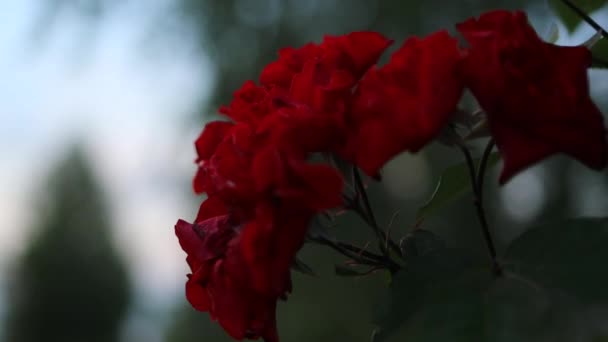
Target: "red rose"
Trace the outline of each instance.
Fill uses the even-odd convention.
[[[587,71],[591,64],[591,52],[584,47],[563,47],[543,42],[529,24],[524,12],[494,11],[483,15],[478,19],[470,19],[456,26],[470,45],[462,65],[462,74],[466,83],[488,116],[489,127],[504,161],[500,182],[504,183],[517,173],[551,155],[558,153],[564,153],[573,157],[591,168],[600,169],[606,167],[606,134],[601,113],[591,100],[589,94]]]
[[[209,159],[215,152],[218,146],[226,137],[234,125],[230,122],[214,121],[207,124],[195,142],[195,146],[197,153],[197,157],[196,162],[199,163]],[[202,191],[197,191],[198,193]]]
[[[268,296],[284,297],[285,293],[291,291],[290,269],[297,252],[302,246],[313,214],[308,211],[286,205],[266,203],[261,202],[258,206],[255,218],[245,224],[242,231],[240,245],[244,265],[250,271],[250,286],[257,291]]]
[[[253,177],[257,191],[266,192],[268,201],[278,201],[284,205],[288,202],[290,206],[300,208],[305,211],[315,213],[341,205],[342,199],[343,178],[338,171],[328,165],[320,164],[312,164],[302,159],[283,154],[279,149],[270,147],[259,152],[253,163]]]
[[[278,60],[267,65],[263,70],[260,77],[260,84],[269,87],[280,87],[286,89],[292,87],[293,76],[302,72],[307,64],[314,66],[316,81],[319,85],[329,85],[329,88],[335,88],[333,84],[341,84],[345,82],[337,80],[349,79],[350,87],[358,79],[374,64],[391,42],[378,33],[372,32],[355,32],[342,36],[326,36],[321,44],[310,43],[298,49],[286,48],[280,50]]]
[[[258,191],[266,194],[266,199],[261,199],[257,204],[255,216],[243,229],[242,238],[243,253],[250,269],[254,271],[252,276],[256,287],[260,292],[270,288],[277,295],[277,289],[281,290],[297,252],[302,246],[311,221],[314,215],[324,210],[339,206],[342,202],[343,179],[336,170],[326,165],[309,163],[303,160],[295,159],[282,155],[278,150],[269,148],[257,154],[254,164],[255,183]]]
[[[209,195],[221,197],[224,201],[236,203],[240,202],[253,201],[256,195],[254,190],[251,169],[252,163],[256,150],[256,137],[250,126],[244,123],[236,124],[221,122],[212,122],[206,126],[196,143],[199,156],[197,160],[198,170],[193,182],[193,186],[196,193],[205,192]],[[220,132],[224,134],[221,141],[217,143]],[[202,150],[210,152],[205,154],[201,154]]]
[[[280,88],[285,91],[285,96],[277,99],[282,105],[273,115],[267,117],[263,124],[265,132],[270,132],[276,144],[286,145],[305,153],[334,150],[337,144],[343,140],[345,133],[344,116],[350,104],[353,87],[359,79],[377,60],[391,42],[378,33],[370,32],[355,32],[347,35],[334,37],[326,36],[320,45],[309,44],[299,49],[284,49],[280,51],[280,58],[266,67],[262,72],[260,79],[262,84],[273,89]]]
[[[310,59],[318,58],[322,53],[322,48],[313,43],[309,43],[298,49],[290,47],[279,49],[279,59],[269,64],[262,70],[260,78],[260,83],[267,87],[277,87],[289,90],[293,76],[301,71],[305,63]]]
[[[346,158],[352,161],[368,174],[374,176],[385,163],[403,151],[416,152],[440,133],[454,111],[463,91],[463,86],[456,74],[456,67],[461,56],[457,41],[445,31],[440,31],[422,39],[414,37],[407,40],[391,57],[390,61],[381,68],[373,68],[362,79],[355,94],[351,116],[349,117],[351,129],[344,151]]]
[[[252,279],[244,261],[240,244],[239,224],[234,222],[230,216],[225,214],[213,216],[223,211],[215,198],[210,198],[202,204],[197,221],[193,225],[181,220],[174,227],[182,249],[187,253],[187,260],[192,272],[188,277],[186,285],[186,297],[193,307],[201,311],[209,312],[212,319],[217,320],[224,329],[234,338],[240,340],[245,338],[256,339],[260,337],[269,342],[278,341],[275,316],[276,302],[279,297],[285,298],[285,293],[291,290],[291,281],[287,273],[280,295],[269,294],[269,291],[259,292],[251,286]]]
[[[219,111],[237,123],[246,123],[255,126],[265,117],[273,112],[272,99],[272,95],[266,88],[258,86],[252,81],[245,82],[241,88],[234,93],[233,99],[228,106],[222,106]]]
[[[362,32],[339,37],[327,37],[321,45],[310,44],[298,50],[283,50],[279,61],[266,68],[261,78],[263,87],[259,87],[249,80],[235,93],[231,104],[219,110],[235,122],[213,122],[207,125],[196,142],[198,170],[193,185],[197,193],[205,192],[209,197],[202,205],[194,225],[180,220],[176,226],[176,232],[192,271],[186,286],[187,298],[195,308],[208,312],[236,339],[262,337],[268,341],[277,341],[275,311],[277,299],[284,298],[291,289],[290,267],[303,243],[311,220],[318,212],[341,205],[343,180],[336,170],[326,165],[309,163],[308,159],[313,152],[332,150],[344,134],[344,115],[349,107],[353,87],[359,78],[377,59],[389,42],[377,33]]]
[[[256,132],[266,139],[266,144],[273,146],[280,146],[281,149],[290,153],[304,158],[309,154],[315,152],[332,150],[337,143],[343,139],[344,132],[343,117],[341,116],[342,112],[327,113],[315,111],[309,107],[296,102],[286,102],[288,99],[273,114],[266,117],[259,125]]]

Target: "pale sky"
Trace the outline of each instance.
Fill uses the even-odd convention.
[[[36,187],[41,185],[47,173],[69,144],[77,140],[84,141],[114,211],[115,237],[131,267],[140,295],[167,302],[182,294],[187,265],[173,233],[173,225],[179,217],[190,219],[195,215],[192,197],[188,197],[188,180],[195,171],[193,141],[200,127],[187,125],[188,115],[192,118],[198,101],[208,93],[210,73],[205,61],[193,53],[193,47],[160,37],[153,48],[143,49],[152,20],[158,20],[164,5],[159,1],[146,2],[145,12],[133,1],[121,7],[101,25],[93,41],[87,41],[86,28],[76,17],[68,14],[61,18],[57,26],[49,32],[42,44],[36,42],[31,34],[37,12],[36,1],[28,0],[3,1],[0,22],[0,171],[0,280],[10,261],[21,251],[30,225],[36,218],[31,206],[36,198]]]

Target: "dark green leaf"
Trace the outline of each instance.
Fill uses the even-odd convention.
[[[307,234],[310,238],[314,239],[319,238],[327,238],[331,229],[335,224],[333,215],[330,213],[326,213],[318,215],[314,218],[312,223],[309,227]]]
[[[356,270],[352,266],[342,265],[335,265],[335,274],[340,276],[351,277],[363,276],[367,274],[368,274],[368,272]]]
[[[432,298],[438,298],[442,295],[442,291],[434,291],[433,287],[439,284],[453,283],[458,276],[473,264],[472,260],[456,250],[447,248],[441,248],[430,251],[426,254],[409,258],[407,265],[393,276],[389,290],[380,301],[374,322],[379,326],[374,336],[374,341],[382,341],[387,338]],[[455,288],[451,288],[449,292],[461,290],[457,284]]]
[[[449,204],[460,196],[467,193],[471,192],[472,188],[467,163],[457,164],[444,170],[436,187],[429,201],[417,211],[416,217],[417,221],[423,220]],[[500,157],[498,152],[493,152],[489,158],[487,164],[488,169],[497,163]],[[475,165],[479,164],[480,159],[475,159]]]
[[[569,219],[543,225],[530,229],[510,244],[505,257],[505,265],[511,270],[544,287],[558,289],[576,297],[585,303],[596,304],[602,302],[608,303],[608,274],[605,270],[608,259],[608,218],[580,218],[578,219]]]
[[[608,39],[601,38],[591,49],[594,60],[593,67],[598,68],[608,68]]]
[[[503,261],[505,275],[495,280],[488,267],[480,267],[457,251],[436,245],[423,255],[412,254],[404,268],[395,274],[388,291],[382,301],[382,309],[376,317],[376,323],[379,327],[375,332],[373,341],[467,341],[496,342],[519,341],[523,342],[552,341],[562,342],[577,341],[592,341],[603,332],[602,327],[608,318],[608,272],[604,271],[608,256],[608,219],[596,218],[592,219],[571,219],[540,226],[529,230],[511,244]],[[417,244],[416,236],[408,245]]]
[[[556,15],[562,22],[565,25],[569,32],[572,32],[579,26],[582,21],[581,17],[573,11],[560,0],[549,0],[549,3]],[[606,0],[571,0],[576,6],[586,13],[589,14],[601,8],[608,3]]]
[[[399,341],[438,341],[465,342],[469,341],[492,342],[509,342],[513,341],[524,342],[554,342],[589,341],[581,336],[591,330],[591,325],[584,321],[578,303],[560,294],[531,286],[527,281],[511,277],[500,278],[494,281],[483,280],[483,274],[472,272],[464,275],[459,279],[460,283],[444,285],[444,288],[465,288],[466,284],[477,285],[477,290],[454,292],[443,291],[446,295],[425,305],[398,333]]]

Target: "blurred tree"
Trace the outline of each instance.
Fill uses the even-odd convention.
[[[18,263],[10,290],[6,342],[110,342],[118,340],[121,323],[129,304],[130,286],[125,266],[112,245],[108,212],[93,174],[82,150],[76,147],[48,178],[48,189],[40,189],[42,207],[31,211],[37,222],[35,234]]]

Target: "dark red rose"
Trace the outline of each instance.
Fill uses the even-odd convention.
[[[479,19],[472,18],[458,25],[458,29],[470,45],[462,65],[462,74],[466,83],[488,116],[490,130],[505,163],[499,180],[503,184],[514,175],[532,165],[556,153],[565,153],[594,169],[603,169],[606,165],[606,134],[601,113],[590,99],[587,72],[591,64],[591,52],[584,47],[563,47],[543,42],[529,24],[524,12],[493,11],[482,15]]]
[[[260,124],[257,129],[257,133],[264,137],[268,145],[273,146],[279,146],[283,151],[287,151],[294,155],[298,155],[303,157],[313,152],[325,151],[332,150],[337,143],[343,140],[344,128],[342,112],[329,113],[316,111],[308,106],[295,102],[283,102],[282,107],[276,110],[273,114],[266,117]]]
[[[195,142],[195,146],[197,153],[197,157],[196,162],[199,163],[209,159],[215,152],[219,144],[223,141],[234,125],[230,122],[214,121],[207,124]],[[201,191],[197,191],[198,194]]]
[[[344,152],[346,158],[352,161],[368,174],[374,177],[385,163],[403,151],[416,152],[437,136],[455,111],[463,90],[463,86],[456,72],[461,53],[456,40],[445,31],[440,31],[422,39],[414,37],[407,40],[391,57],[389,63],[380,68],[373,68],[363,77],[355,94],[352,110],[349,120],[350,130]]]
[[[313,152],[331,151],[344,136],[345,123],[344,116],[349,109],[353,86],[380,55],[390,42],[377,33],[360,32],[338,37],[327,37],[320,45],[310,44],[300,49],[282,50],[280,59],[266,68],[262,74],[260,87],[250,81],[234,94],[232,102],[219,110],[235,122],[214,122],[207,125],[196,142],[198,171],[193,183],[196,193],[206,193],[209,197],[201,206],[195,223],[191,224],[180,220],[176,226],[176,233],[192,271],[186,286],[187,298],[196,309],[209,312],[231,336],[237,339],[261,337],[268,341],[277,341],[275,312],[277,299],[284,299],[291,290],[290,268],[305,239],[312,218],[320,212],[341,205],[343,180],[336,170],[324,164],[312,164],[308,160]]]
[[[260,83],[267,87],[277,87],[285,89],[289,89],[290,88],[293,76],[301,71],[307,60],[319,58],[322,54],[323,50],[317,44],[309,43],[297,49],[290,47],[279,49],[279,59],[269,64],[262,70],[260,78]]]
[[[219,127],[228,127],[228,129],[223,129],[224,137],[218,144],[214,144],[215,149],[213,153],[202,156],[199,152],[198,170],[193,182],[194,191],[198,193],[205,192],[209,195],[221,197],[224,201],[237,203],[245,201],[253,201],[256,195],[253,186],[251,168],[256,149],[256,136],[247,123],[223,125]],[[212,137],[215,143],[216,133],[206,133],[210,129],[214,130],[218,125],[209,126],[219,121],[207,125],[197,142],[197,147],[204,144],[206,135]]]
[[[312,218],[314,214],[309,211],[294,207],[286,203],[266,203],[262,202],[258,205],[255,218],[247,223],[243,228],[240,247],[247,267],[251,272],[251,286],[259,292],[280,297],[284,295],[285,291],[290,291],[291,287],[290,279],[290,269],[297,252],[302,246]]]
[[[303,160],[282,156],[278,150],[269,148],[258,154],[254,163],[254,169],[256,186],[259,191],[267,194],[267,198],[258,202],[255,217],[243,228],[242,239],[243,253],[250,269],[255,270],[252,276],[256,287],[260,292],[270,288],[277,295],[284,285],[284,281],[297,252],[302,246],[311,221],[314,215],[324,210],[339,206],[343,202],[341,197],[343,184],[342,178],[336,170],[326,165],[309,163]]]
[[[281,49],[279,60],[268,65],[263,71],[260,79],[262,84],[273,89],[280,88],[285,91],[285,96],[275,99],[275,103],[281,103],[274,115],[267,117],[262,125],[265,132],[269,132],[275,144],[288,147],[306,153],[334,150],[337,144],[344,140],[345,133],[344,116],[350,105],[353,87],[360,78],[377,60],[391,42],[378,33],[370,32],[355,32],[347,35],[334,37],[326,36],[320,45],[309,44],[299,49]]]
[[[316,213],[339,206],[342,202],[343,178],[334,168],[324,164],[312,164],[302,159],[283,154],[279,149],[270,147],[259,152],[253,163],[254,180],[257,191],[266,193],[269,201],[278,201],[284,204],[289,202],[291,206],[300,208],[304,211]]]
[[[215,198],[210,198],[202,204],[198,216],[200,220],[192,224],[179,220],[175,227],[175,231],[183,250],[187,253],[187,260],[192,272],[188,277],[186,285],[186,297],[193,307],[201,311],[209,312],[212,319],[217,320],[224,329],[234,338],[240,340],[245,338],[256,339],[261,337],[268,342],[278,341],[275,316],[276,302],[279,297],[284,298],[286,293],[291,290],[291,282],[289,278],[284,279],[283,288],[276,290],[280,295],[269,294],[270,291],[261,292],[252,287],[253,279],[242,254],[241,239],[239,232],[240,224],[230,217]]]
[[[279,87],[287,89],[291,88],[293,77],[297,74],[302,72],[307,64],[312,64],[315,76],[315,83],[333,88],[339,83],[341,87],[350,82],[350,86],[360,78],[366,70],[374,64],[391,42],[377,32],[354,32],[343,36],[326,36],[321,44],[310,43],[298,49],[286,48],[280,50],[278,60],[269,64],[263,69],[260,79],[261,84],[268,87]],[[348,82],[343,81],[348,78]]]
[[[237,123],[246,123],[255,126],[265,117],[273,112],[272,99],[273,95],[266,88],[258,86],[252,81],[247,81],[240,89],[235,92],[231,103],[227,106],[222,106],[219,111]]]

